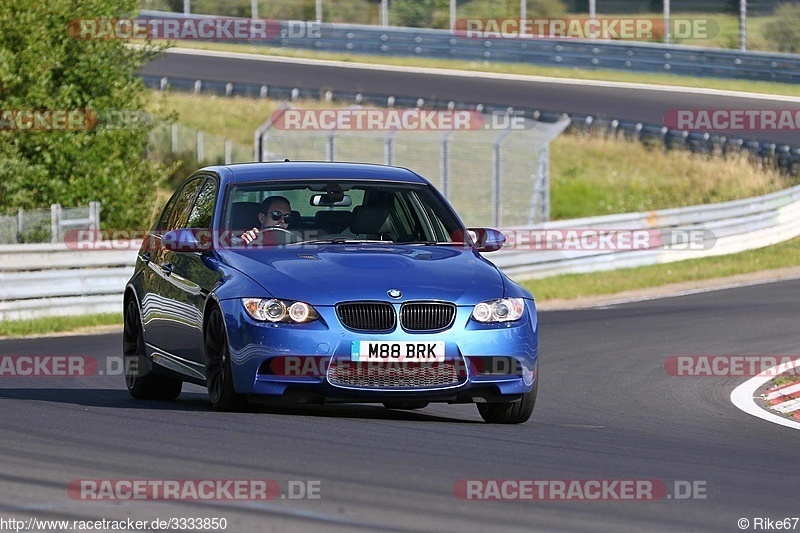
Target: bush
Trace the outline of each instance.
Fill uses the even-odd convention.
[[[527,0],[527,12],[529,18],[549,18],[562,17],[567,14],[567,9],[565,4],[560,0]]]
[[[394,0],[390,2],[389,13],[389,19],[390,25],[406,27],[422,27],[426,28],[437,27],[446,27],[449,23],[449,4],[448,0]],[[448,18],[443,20],[443,16]]]
[[[766,38],[771,48],[779,52],[794,53],[800,52],[800,22],[800,3],[783,3],[775,10],[775,19],[767,24],[766,31]]]

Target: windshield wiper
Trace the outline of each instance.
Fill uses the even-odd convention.
[[[464,246],[465,244],[464,242],[442,241],[411,241],[407,242],[401,242],[397,244],[412,245],[423,245],[430,246],[459,245]]]
[[[390,240],[381,240],[357,239],[342,237],[333,237],[331,238],[310,240],[291,243],[292,245],[315,244],[394,244],[394,242]]]

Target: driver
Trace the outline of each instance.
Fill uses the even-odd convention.
[[[260,229],[255,227],[243,233],[240,237],[247,245],[256,239],[261,230],[268,228],[278,228],[287,230],[291,214],[291,209],[290,202],[284,196],[271,196],[262,201],[258,216],[259,221],[261,225]]]

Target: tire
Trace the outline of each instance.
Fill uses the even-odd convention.
[[[430,404],[428,402],[420,401],[392,401],[390,402],[383,402],[384,407],[388,409],[401,410],[410,410],[421,409],[426,407]]]
[[[229,353],[228,341],[222,315],[218,308],[214,308],[211,313],[206,326],[204,347],[205,351],[206,383],[209,397],[214,408],[219,411],[232,412],[243,410],[247,405],[245,396],[236,393],[234,388]]]
[[[131,396],[136,399],[165,400],[174,400],[179,396],[182,388],[182,381],[158,375],[151,371],[148,365],[145,348],[143,330],[137,304],[132,297],[126,304],[124,317],[123,348],[124,366],[126,385]]]
[[[490,403],[484,403],[476,404],[478,409],[479,413],[485,422],[495,424],[518,424],[526,422],[532,415],[535,405],[538,389],[539,376],[537,372],[536,380],[531,392],[523,394],[522,398],[512,402]]]

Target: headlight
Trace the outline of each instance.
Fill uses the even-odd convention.
[[[308,303],[285,301],[273,299],[243,298],[242,301],[245,309],[250,317],[259,321],[294,323],[303,323],[312,321],[318,319],[319,317],[315,310]]]
[[[479,303],[475,306],[472,313],[472,318],[479,322],[485,323],[496,322],[506,322],[518,320],[524,315],[524,300],[521,298],[506,298]]]

